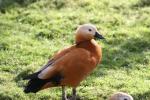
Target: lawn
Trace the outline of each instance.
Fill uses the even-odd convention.
[[[102,46],[103,52],[103,56],[102,61],[93,72],[90,76],[85,79],[78,88],[78,94],[82,100],[106,100],[113,93],[117,91],[121,91],[126,92],[132,95],[135,100],[150,100],[150,0],[0,0],[0,100],[60,100],[61,94],[61,88],[53,88],[41,91],[36,94],[26,94],[23,92],[23,88],[27,82],[21,79],[28,74],[35,72],[38,69],[57,51],[61,49],[70,45],[74,44],[74,34],[76,29],[78,25],[86,23],[91,23],[97,26],[98,30],[105,36],[106,40],[96,41]],[[67,92],[71,92],[71,88],[67,88]]]

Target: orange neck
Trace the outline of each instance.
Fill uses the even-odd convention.
[[[91,41],[91,39],[86,38],[80,35],[76,35],[76,44],[78,44],[85,41]]]
[[[93,56],[97,59],[96,62],[97,63],[98,63],[100,58],[101,58],[102,54],[101,49],[100,47],[94,39],[90,39],[92,40],[87,40],[77,43],[76,46],[78,48],[83,48],[89,51],[90,51],[91,55],[92,56]]]

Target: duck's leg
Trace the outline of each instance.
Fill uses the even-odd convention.
[[[71,100],[76,100],[77,99],[76,94],[76,88],[72,88],[72,96]]]
[[[66,87],[62,86],[62,100],[68,100],[66,94],[65,88]]]

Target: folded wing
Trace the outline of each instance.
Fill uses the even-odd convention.
[[[56,53],[52,59],[48,61],[49,62],[45,65],[38,71],[23,78],[25,80],[29,80],[29,81],[26,87],[25,88],[24,92],[26,93],[33,92],[35,93],[40,90],[42,86],[46,84],[46,83],[51,81],[52,83],[52,80],[54,84],[58,84],[61,77],[58,72],[56,76],[55,71],[52,70],[56,69],[52,67],[55,67],[51,65],[55,63],[55,61],[56,61],[65,55],[69,52],[75,47],[73,46],[69,48],[66,48]],[[39,78],[41,77],[41,72],[43,76],[43,71],[46,75],[46,73],[51,73],[49,75],[51,74],[53,76],[48,76],[51,77],[47,79],[43,79]],[[45,73],[45,71],[46,71],[48,72]]]
[[[53,63],[49,62],[46,66],[47,67],[42,68],[39,72],[33,74],[26,78],[26,79],[30,79],[26,87],[25,88],[24,92],[26,93],[33,92],[35,93],[42,89],[47,88],[53,86],[67,85],[68,86],[74,86],[74,87],[78,85],[92,70],[96,65],[96,63],[95,59],[88,50],[87,50],[80,48],[75,48],[64,54],[60,57],[59,58],[57,54],[57,59],[53,58]]]

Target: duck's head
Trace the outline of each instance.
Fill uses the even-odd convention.
[[[111,96],[109,100],[133,100],[133,97],[130,95],[126,93],[120,92],[116,92],[118,93],[115,93]]]
[[[90,40],[95,38],[104,39],[104,37],[98,32],[96,27],[94,25],[90,24],[84,24],[82,25],[81,25],[77,28],[76,33],[76,42],[78,43],[84,41]]]

